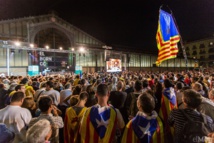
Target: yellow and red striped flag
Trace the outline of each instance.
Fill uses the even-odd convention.
[[[158,25],[158,28],[156,36],[158,51],[158,57],[156,63],[156,64],[158,67],[161,63],[162,62],[169,59],[176,58],[178,51],[177,43],[180,41],[180,37],[176,26],[174,21],[172,15],[162,10],[160,10]]]

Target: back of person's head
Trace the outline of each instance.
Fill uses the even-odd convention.
[[[196,82],[194,85],[193,89],[196,89],[194,90],[199,91],[203,89],[202,83],[201,85],[199,82]]]
[[[42,112],[47,112],[50,107],[51,107],[53,103],[52,99],[48,96],[43,96],[39,98],[38,104],[39,108],[41,111]]]
[[[25,97],[22,105],[23,108],[28,108],[26,109],[33,110],[35,107],[36,109],[36,103],[34,101],[33,97],[28,96],[30,97]]]
[[[197,92],[191,89],[188,89],[184,91],[183,94],[183,102],[186,103],[187,107],[195,109],[201,104],[202,100],[202,99],[201,95]]]
[[[8,143],[12,142],[15,136],[15,134],[7,128],[7,127],[4,123],[0,123],[0,137],[1,135],[0,139],[0,143]]]
[[[117,84],[117,90],[121,90],[123,87],[124,86],[122,81],[119,81]]]
[[[0,83],[0,89],[3,89],[4,88],[4,84]]]
[[[45,119],[41,119],[28,129],[27,133],[26,134],[26,139],[27,143],[44,143],[45,141],[46,136],[51,132],[51,126],[49,121]]]
[[[38,82],[34,81],[32,82],[32,86],[37,87],[37,83]]]
[[[23,78],[20,83],[21,84],[25,84],[29,81],[28,80],[27,78]]]
[[[22,84],[18,84],[15,88],[16,91],[21,90],[21,87],[26,85]]]
[[[95,93],[92,85],[88,85],[86,89],[86,92],[89,94],[94,94]]]
[[[97,96],[103,97],[104,96],[108,95],[108,86],[105,84],[99,84],[97,88],[97,93],[96,91]]]
[[[71,84],[69,83],[68,83],[64,86],[66,90],[67,89],[70,89],[71,88]]]
[[[143,92],[138,98],[138,102],[139,100],[138,105],[139,103],[138,107],[139,106],[142,108],[143,112],[148,113],[146,114],[151,114],[155,107],[155,101],[152,95],[151,95],[147,92]]]
[[[176,88],[179,90],[181,90],[184,86],[185,85],[181,82],[177,82],[176,84]]]
[[[143,85],[142,83],[143,88],[144,88],[148,87],[149,83],[148,84],[148,80],[143,80]]]
[[[72,95],[70,99],[70,106],[72,106],[76,105],[79,101],[79,95]]]
[[[173,85],[169,79],[165,79],[164,82],[165,89],[166,88],[173,87]]]
[[[85,79],[81,79],[80,81],[80,85],[85,85],[86,84],[86,80]]]
[[[81,77],[78,75],[76,75],[76,78],[79,79]]]
[[[46,82],[41,82],[40,85],[39,89],[40,88],[45,88],[46,86]]]
[[[54,87],[54,83],[51,81],[47,81],[46,84],[46,86],[50,86],[48,87],[52,88]]]
[[[140,91],[142,89],[142,85],[141,81],[137,80],[135,83],[134,87],[136,91]]]
[[[192,89],[190,86],[185,86],[179,91],[184,92],[185,90]]]
[[[88,98],[88,96],[89,96],[87,92],[81,92],[79,96],[80,101],[81,100],[84,100]]]
[[[81,91],[81,87],[82,86],[79,85],[75,86],[75,87],[73,91],[73,95],[79,95]]]
[[[11,102],[19,102],[23,100],[25,96],[23,92],[19,91],[16,91],[11,98]]]

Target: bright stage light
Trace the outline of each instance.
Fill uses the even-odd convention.
[[[34,48],[34,44],[30,44],[30,47],[33,48]]]
[[[20,46],[21,45],[20,42],[16,41],[18,42],[15,42],[16,47],[17,46]]]
[[[63,48],[61,47],[58,49],[63,50]]]
[[[83,47],[80,47],[80,51],[82,54],[85,50]]]
[[[70,49],[73,51],[74,51],[74,48]]]
[[[49,49],[49,46],[45,46],[46,49]]]

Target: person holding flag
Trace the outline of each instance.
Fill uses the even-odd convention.
[[[99,84],[97,88],[96,95],[99,103],[91,107],[86,110],[81,122],[80,129],[81,139],[81,143],[111,143],[116,142],[117,138],[116,137],[116,131],[121,130],[123,129],[125,125],[121,114],[118,109],[116,109],[112,106],[107,104],[110,94],[109,96],[108,86],[105,84]]]
[[[174,21],[173,18],[172,14],[170,14],[160,9],[159,16],[158,28],[156,36],[158,51],[158,57],[156,63],[157,67],[158,66],[164,61],[169,59],[176,58],[178,51],[177,43],[180,41],[180,37],[176,26]]]
[[[137,115],[131,120],[129,122],[126,126],[122,139],[121,143],[164,143],[164,131],[162,122],[158,116],[158,114],[154,110],[155,106],[155,102],[153,96],[146,92],[144,92],[138,97],[137,102],[137,106],[139,110],[137,113]]]

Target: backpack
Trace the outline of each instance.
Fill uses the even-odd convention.
[[[203,116],[203,120],[202,122],[198,121],[195,121],[190,118],[185,112],[184,110],[181,110],[183,114],[187,119],[187,120],[184,124],[183,131],[182,129],[182,134],[181,143],[204,143],[205,141],[205,136],[207,136],[209,132],[206,126],[207,124],[207,120],[205,116],[201,114],[202,118]]]

